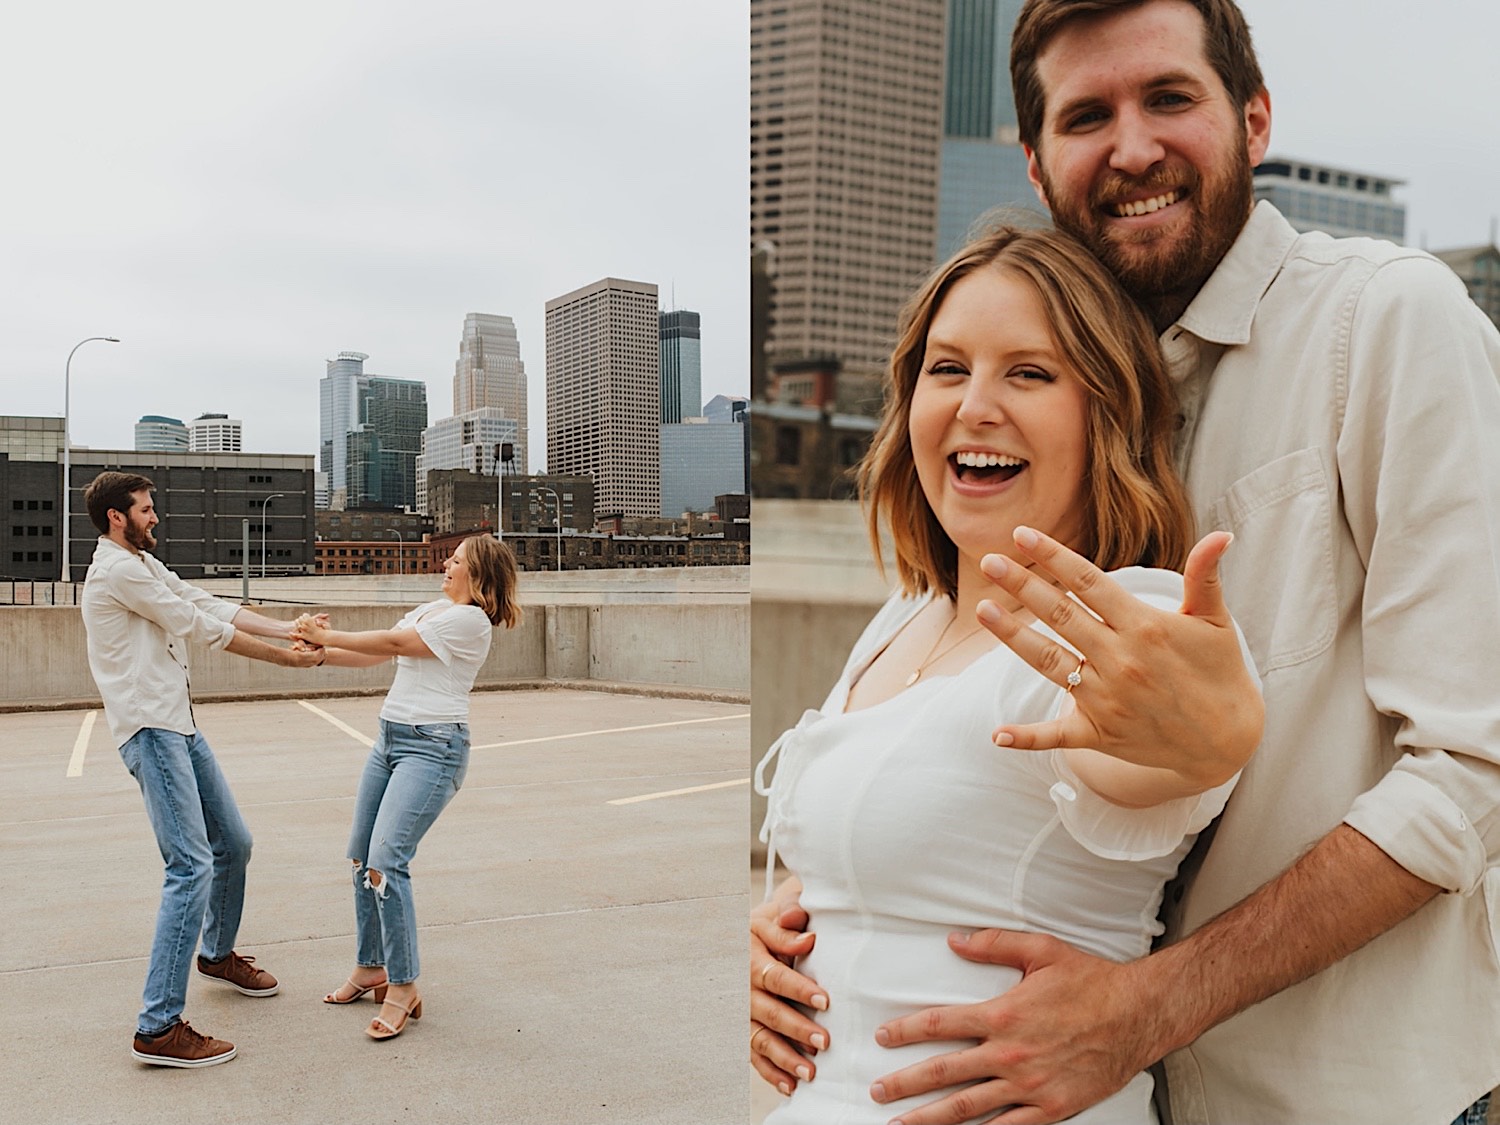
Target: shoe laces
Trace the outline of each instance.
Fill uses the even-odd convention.
[[[194,1045],[205,1044],[209,1041],[209,1037],[193,1029],[186,1019],[181,1019],[179,1023],[180,1029],[179,1036]]]
[[[253,979],[259,971],[252,965],[255,960],[254,956],[244,956],[232,951],[229,955],[229,961],[226,967],[226,974],[232,976],[241,976],[247,979]]]

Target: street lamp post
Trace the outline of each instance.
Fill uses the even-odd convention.
[[[266,537],[267,509],[270,500],[284,496],[286,494],[273,494],[262,500],[262,574],[262,578],[266,578]]]
[[[70,352],[65,365],[65,396],[64,419],[61,526],[62,530],[61,545],[61,581],[71,582],[69,560],[70,472],[70,367],[73,355],[83,344],[94,341],[120,342],[118,338],[95,336],[79,341]]]
[[[494,447],[494,460],[497,479],[496,538],[503,542],[503,525],[504,489],[505,485],[502,456],[503,443],[496,443]]]
[[[536,490],[551,493],[554,503],[556,521],[557,569],[560,573],[562,569],[561,522],[561,516],[560,497],[554,489],[548,486],[538,485]]]
[[[398,529],[392,528],[386,529],[398,536],[398,574],[404,574],[404,537]]]

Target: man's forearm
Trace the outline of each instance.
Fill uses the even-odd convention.
[[[1330,966],[1397,924],[1440,893],[1440,889],[1410,873],[1359,832],[1342,823],[1281,875],[1186,938],[1136,963],[1146,988],[1168,1001],[1158,1006],[1160,1054],[1185,1046],[1223,1020]]]
[[[297,666],[302,660],[301,656],[290,649],[277,646],[258,639],[236,626],[233,637],[225,647],[225,651],[241,656],[284,666]]]
[[[247,608],[242,607],[231,620],[237,631],[247,633],[255,636],[279,639],[290,639],[292,623],[290,620],[281,620],[267,617]]]

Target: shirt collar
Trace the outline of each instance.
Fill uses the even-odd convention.
[[[106,536],[99,536],[98,541],[99,549],[113,551],[140,558],[144,556],[146,552],[134,552],[122,546]]]
[[[1250,338],[1251,325],[1260,300],[1282,267],[1298,234],[1271,203],[1262,201],[1256,205],[1239,235],[1217,267],[1173,327],[1165,335],[1174,336],[1184,329],[1202,340],[1228,346],[1246,344]]]

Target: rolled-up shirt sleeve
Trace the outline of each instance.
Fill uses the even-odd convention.
[[[1393,723],[1397,757],[1389,773],[1356,800],[1345,820],[1412,873],[1448,891],[1469,894],[1480,886],[1486,867],[1500,859],[1500,694],[1494,683],[1500,664],[1500,429],[1500,337],[1445,266],[1429,259],[1405,259],[1387,264],[1371,278],[1351,315],[1347,405],[1337,447],[1346,516],[1367,570],[1362,610],[1364,677],[1369,700]]]
[[[145,565],[117,565],[110,571],[110,591],[123,606],[160,627],[168,635],[204,645],[212,649],[223,649],[234,637],[234,628],[229,619],[237,612],[237,608],[170,575],[178,585],[186,587],[202,598],[185,597],[172,589],[172,585]],[[203,599],[212,604],[197,604]]]

